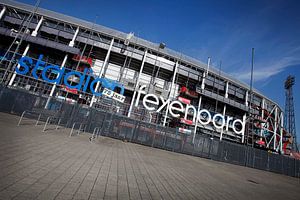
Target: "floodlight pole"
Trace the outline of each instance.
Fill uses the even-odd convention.
[[[248,126],[246,142],[248,146],[249,142],[249,138],[250,130],[250,125],[251,127],[251,131],[253,128],[253,120],[251,120],[251,115],[250,117],[251,113],[253,97],[253,79],[254,63],[254,48],[252,48],[252,52],[251,67],[250,84],[250,89],[249,93],[250,97],[250,104],[248,106]],[[252,145],[251,145],[253,148],[253,132],[252,135]]]

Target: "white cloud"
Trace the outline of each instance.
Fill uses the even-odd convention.
[[[261,81],[266,80],[271,77],[283,71],[287,68],[293,66],[300,65],[300,58],[290,57],[283,57],[282,59],[265,62],[257,63],[254,64],[254,70],[253,75],[254,81]],[[250,70],[248,71],[243,71],[239,72],[231,73],[233,76],[242,81],[249,81],[251,76],[251,72]]]

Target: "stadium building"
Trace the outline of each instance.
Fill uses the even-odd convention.
[[[1,0],[0,5],[0,54],[1,58],[0,73],[0,80],[1,84],[14,89],[23,90],[32,93],[42,95],[48,98],[45,108],[52,109],[51,98],[96,109],[105,110],[109,109],[118,114],[155,124],[177,128],[181,134],[194,135],[205,135],[215,139],[247,144],[266,149],[279,152],[287,152],[290,138],[283,128],[283,112],[278,104],[249,86],[212,67],[209,58],[207,64],[167,48],[164,43],[156,44],[137,37],[132,33],[127,34],[79,19],[33,6],[13,1]],[[168,108],[174,102],[174,108],[178,110],[182,104],[186,112],[177,112],[175,117],[170,112]],[[220,128],[220,124],[231,119],[226,126]],[[202,112],[199,116],[200,110],[208,110],[209,113]],[[238,118],[241,123],[231,123]],[[153,103],[146,109],[144,105],[149,105]],[[206,121],[199,124],[199,120]],[[214,119],[209,120],[208,115]],[[165,103],[167,99],[171,101]]]

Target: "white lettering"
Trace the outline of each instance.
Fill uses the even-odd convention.
[[[233,121],[233,123],[232,127],[234,132],[238,134],[243,134],[244,132],[245,127],[245,123],[244,119],[243,121],[239,119],[237,119]],[[236,130],[236,123],[240,123],[242,127],[240,131]]]
[[[226,131],[231,127],[231,123],[233,119],[232,117],[225,117],[224,115],[217,113],[213,117],[209,111],[205,109],[200,110],[197,114],[196,108],[192,105],[186,105],[186,108],[179,100],[172,101],[169,99],[165,99],[161,96],[158,96],[154,94],[148,94],[144,91],[147,85],[143,85],[139,88],[135,104],[136,108],[138,106],[142,94],[146,94],[142,100],[143,105],[147,111],[155,111],[156,106],[159,106],[156,112],[161,112],[165,107],[169,111],[170,115],[177,118],[180,117],[180,113],[184,113],[184,120],[188,120],[187,118],[189,114],[193,113],[193,124],[197,119],[200,124],[205,125],[212,123],[213,126],[218,129],[223,129],[226,125]],[[244,134],[245,126],[245,117],[243,120],[237,119],[233,121],[232,126],[233,131],[237,134]],[[241,130],[237,130],[237,125],[241,125]],[[159,105],[161,100],[161,105]]]
[[[146,94],[144,90],[146,87],[146,85],[142,85],[139,89],[137,98],[135,103],[135,107],[137,107],[138,106],[141,95],[142,94]]]
[[[167,104],[168,106],[166,107],[170,107],[169,106],[170,99],[169,99],[165,101],[163,97],[160,96],[160,98],[162,102],[162,104],[156,112],[160,112]]]
[[[195,107],[191,105],[187,105],[185,110],[185,114],[184,119],[187,120],[187,116],[189,112],[189,109],[191,109],[193,113],[193,122],[195,122],[196,118],[196,116],[197,112]]]
[[[182,112],[184,112],[184,108],[181,102],[177,101],[174,101],[170,103],[169,107],[169,111],[171,115],[171,116],[179,118],[177,117],[180,117],[180,114],[177,113],[177,114],[172,111],[176,111],[184,113]],[[175,106],[176,105],[180,106],[179,107],[179,108]]]
[[[221,114],[215,114],[213,118],[213,124],[216,128],[221,129],[223,129],[225,125],[225,120],[223,115]],[[217,118],[221,118],[222,119],[222,123],[220,126],[217,122],[216,124],[217,121]]]
[[[198,116],[198,121],[203,125],[208,125],[211,121],[211,115],[209,111],[205,109],[203,109],[199,111]],[[201,117],[203,116],[202,113],[206,113],[207,115],[207,121],[202,121]]]
[[[234,119],[231,117],[227,117],[226,126],[226,131],[228,131],[230,121]]]
[[[159,105],[159,101],[158,97],[154,94],[147,94],[143,99],[143,105],[147,110],[151,111],[155,110],[155,108],[153,105],[152,107],[147,105],[147,103],[150,104]],[[148,98],[151,97],[156,101],[154,101]]]

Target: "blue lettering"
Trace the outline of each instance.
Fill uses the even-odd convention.
[[[60,69],[57,65],[53,66],[54,65],[49,65],[43,69],[42,74],[42,78],[48,82],[51,83],[60,83],[62,77],[64,73],[65,68]],[[49,69],[54,70],[60,74],[56,77],[56,78],[52,80],[47,77],[46,74]]]
[[[94,84],[98,82],[99,80],[100,84],[102,82],[102,78],[96,78],[96,79],[92,81],[90,85],[90,89],[93,95],[94,94],[96,96],[101,96],[102,94],[102,92],[96,92],[94,89]]]
[[[18,62],[20,66],[24,68],[24,70],[20,70],[20,68],[16,67],[16,73],[23,75],[26,75],[28,73],[29,69],[33,62],[31,58],[27,57],[24,57],[20,58],[19,62]],[[30,65],[29,67],[26,62],[26,60]]]
[[[32,74],[34,78],[38,79],[39,78],[37,74],[36,75],[36,71],[39,67],[43,67],[42,68],[45,66],[45,62],[43,60],[42,62],[43,55],[41,54],[38,59],[38,61],[37,61],[35,66],[33,70],[32,69]]]
[[[75,89],[80,90],[85,78],[85,75],[87,71],[87,69],[85,69],[83,74],[79,72],[76,71],[72,71],[65,74],[64,79],[64,84],[68,87],[72,89]],[[68,83],[69,76],[70,78],[71,76],[75,76],[79,77],[79,81],[80,79],[79,84],[78,82],[75,86],[74,84],[73,86]]]
[[[40,54],[38,59],[34,67],[31,72],[32,76],[36,79],[39,78],[36,72],[39,69],[43,69],[41,78],[49,83],[53,83],[57,84],[61,83],[61,80],[64,75],[63,84],[72,89],[77,89],[78,91],[82,89],[83,92],[86,92],[88,85],[92,94],[96,96],[101,96],[102,92],[95,91],[95,85],[98,81],[102,88],[106,88],[110,90],[115,91],[116,89],[120,89],[119,93],[123,96],[125,89],[123,85],[115,81],[105,78],[96,78],[89,84],[93,71],[91,68],[85,68],[83,73],[76,71],[69,71],[67,74],[64,67],[60,68],[59,66],[55,65],[49,65],[45,67],[45,62],[42,60],[44,55]],[[18,63],[20,67],[15,69],[16,73],[23,75],[27,74],[32,66],[33,66],[33,62],[32,58],[24,56],[20,59]],[[50,79],[47,75],[48,70],[51,73],[56,73],[58,74],[55,79]],[[72,79],[75,77],[80,81],[73,81],[77,85],[71,85],[68,81],[71,77]],[[82,87],[83,84],[83,89]]]
[[[83,88],[83,92],[87,92],[86,91],[87,88],[91,77],[88,75]]]

